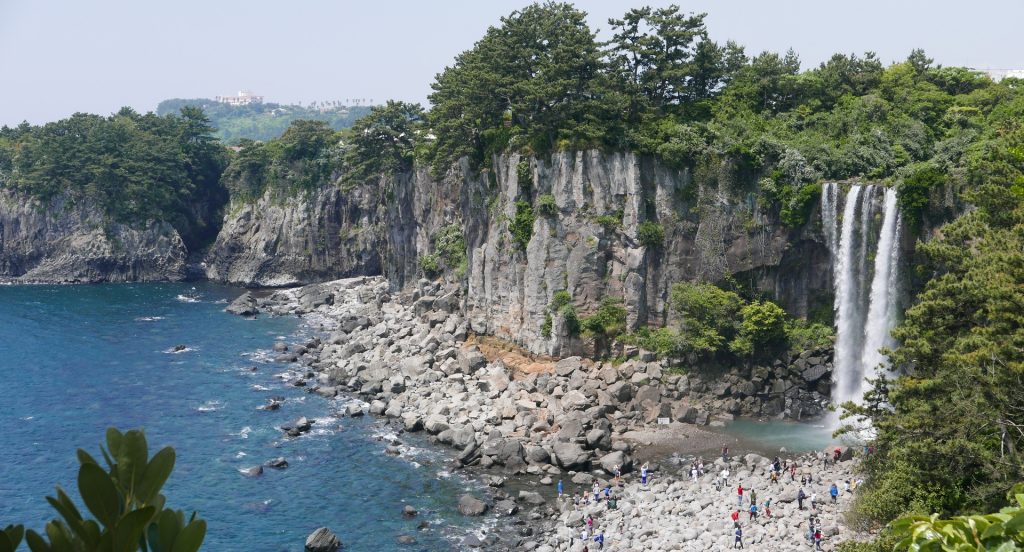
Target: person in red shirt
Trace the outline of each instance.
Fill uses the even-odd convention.
[[[740,514],[739,510],[736,510],[732,512],[731,517],[734,522],[734,526],[738,526],[738,522],[739,514]]]
[[[737,488],[737,494],[738,492],[737,499],[738,507],[742,507],[743,499],[743,494],[744,490],[742,484],[738,484],[740,485]]]

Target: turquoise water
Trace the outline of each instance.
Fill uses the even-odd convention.
[[[199,303],[179,300],[192,285],[176,284],[73,286],[0,286],[0,375],[6,383],[0,401],[0,434],[5,438],[0,471],[0,526],[19,522],[38,530],[55,515],[43,499],[59,484],[77,497],[75,448],[85,448],[96,455],[106,427],[145,428],[152,452],[167,444],[176,447],[178,462],[165,490],[170,507],[198,511],[209,524],[205,550],[302,551],[305,536],[321,525],[334,529],[349,550],[451,550],[446,533],[464,533],[469,525],[455,512],[456,497],[471,485],[458,477],[436,477],[445,470],[445,457],[421,448],[412,453],[416,462],[384,455],[384,443],[377,438],[387,430],[371,419],[337,419],[334,413],[341,405],[286,385],[276,375],[285,368],[269,361],[268,350],[276,340],[309,333],[295,318],[244,319],[223,313],[224,302],[238,295],[238,289],[198,284]],[[287,440],[276,427],[302,416],[318,420],[311,435]],[[267,469],[261,477],[246,478],[237,471],[279,456],[286,457],[291,467],[281,471]],[[257,411],[272,396],[288,397],[279,412]],[[418,518],[404,520],[399,512],[407,502],[422,512]],[[402,534],[414,535],[417,544],[401,546],[395,541]],[[424,519],[432,524],[429,530],[417,532],[416,525]],[[180,353],[167,352],[180,343],[190,349]]]
[[[826,420],[814,422],[798,422],[782,420],[768,421],[760,421],[748,419],[737,419],[720,428],[711,428],[738,439],[742,448],[766,454],[777,454],[783,446],[790,453],[794,453],[824,450],[839,441],[832,437],[833,425]]]

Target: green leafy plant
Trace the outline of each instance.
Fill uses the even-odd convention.
[[[941,519],[938,514],[927,516],[905,516],[891,522],[889,526],[897,538],[902,538],[893,550],[907,550],[925,552],[1009,552],[1024,548],[1024,484],[1017,484],[1008,494],[1015,505],[1003,508],[996,514],[957,516],[950,519]]]
[[[553,217],[557,215],[559,211],[556,201],[553,195],[549,194],[542,194],[538,197],[537,204],[537,212],[543,216],[548,217]]]
[[[638,225],[637,234],[637,238],[640,243],[646,247],[651,248],[657,248],[662,246],[664,241],[664,230],[660,224],[652,221],[644,221]]]
[[[525,251],[529,242],[532,237],[535,218],[532,208],[529,202],[525,201],[516,201],[516,212],[514,217],[509,224],[509,232],[511,233],[513,242],[518,250]]]
[[[427,254],[419,257],[419,266],[423,273],[428,277],[435,277],[441,274],[442,271],[438,255],[434,254]]]
[[[46,499],[61,517],[46,524],[44,536],[30,529],[24,537],[33,552],[197,552],[206,535],[206,523],[194,513],[187,520],[183,512],[165,508],[166,498],[159,492],[173,470],[175,459],[174,448],[165,447],[149,458],[148,447],[143,430],[133,430],[123,433],[111,427],[106,434],[106,447],[101,447],[106,469],[84,450],[79,449],[77,454],[80,465],[77,482],[81,500],[94,519],[85,518],[66,493],[58,485],[55,496]],[[16,549],[20,539],[21,527],[7,527],[0,538],[0,552]]]

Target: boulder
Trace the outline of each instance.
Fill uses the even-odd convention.
[[[614,474],[615,466],[619,466],[622,473],[626,473],[630,471],[632,467],[632,460],[628,455],[621,451],[614,451],[602,456],[599,462],[603,470],[609,474]]]
[[[460,497],[458,504],[458,509],[461,514],[467,516],[480,516],[487,512],[488,507],[486,503],[469,494],[465,494]]]
[[[567,377],[569,376],[578,369],[582,367],[581,357],[577,356],[569,357],[558,361],[555,367],[555,371],[558,376]]]
[[[536,506],[544,504],[545,500],[539,493],[525,490],[521,490],[518,495],[518,499],[528,504]]]
[[[586,439],[588,448],[593,449],[609,450],[611,447],[611,432],[606,428],[595,428],[586,433]]]
[[[444,416],[435,414],[428,417],[423,424],[424,429],[432,434],[437,434],[449,429],[449,426],[447,420]]]
[[[250,292],[246,292],[230,303],[225,309],[226,312],[237,315],[244,316],[254,316],[258,313],[257,302]]]
[[[325,527],[322,527],[317,529],[307,537],[305,544],[305,550],[308,552],[334,552],[342,547],[342,541],[332,531]]]
[[[463,373],[469,375],[486,366],[487,361],[483,354],[475,347],[467,349],[463,349],[458,352],[457,358],[460,370]]]
[[[403,517],[411,518],[417,515],[417,510],[409,505],[405,505],[402,512]]]
[[[826,374],[827,370],[824,365],[814,365],[802,371],[802,376],[804,380],[810,383],[815,382],[822,378]]]
[[[589,460],[589,453],[577,444],[570,442],[556,442],[553,447],[553,450],[557,464],[564,469],[573,469],[585,467]]]
[[[278,469],[282,469],[287,468],[289,464],[284,457],[279,457],[267,461],[264,465],[270,468]]]
[[[244,476],[249,477],[257,477],[263,473],[263,466],[254,466],[247,468],[243,468],[239,470]]]

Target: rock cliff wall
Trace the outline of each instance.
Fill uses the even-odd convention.
[[[31,282],[111,282],[181,280],[186,277],[187,250],[177,231],[167,222],[153,222],[139,225],[111,224],[98,210],[87,205],[75,205],[60,199],[44,204],[9,191],[0,190],[0,278]]]
[[[541,331],[554,292],[567,289],[580,315],[589,314],[605,296],[621,297],[630,312],[629,325],[666,323],[669,315],[667,307],[671,285],[684,280],[718,281],[730,275],[740,284],[775,297],[793,314],[803,315],[819,304],[829,304],[831,291],[829,255],[815,212],[806,228],[790,229],[781,226],[772,208],[760,204],[753,178],[726,161],[699,174],[667,168],[654,160],[634,155],[590,151],[557,153],[540,160],[511,155],[495,157],[492,171],[471,172],[465,162],[437,182],[424,169],[396,175],[346,191],[334,187],[283,199],[268,193],[254,203],[232,206],[217,241],[207,257],[207,275],[213,279],[251,286],[290,285],[347,276],[385,274],[396,289],[420,279],[419,258],[434,251],[434,238],[445,225],[461,224],[467,247],[468,269],[463,276],[446,271],[445,278],[464,287],[464,311],[473,331],[514,341],[534,352],[565,356],[584,351],[584,344],[571,336],[556,316],[550,338]],[[531,201],[536,216],[526,249],[516,247],[508,226],[516,218],[517,201]],[[645,220],[659,224],[665,232],[662,246],[644,246],[637,235]],[[538,206],[543,195],[554,201],[555,212],[542,213]]]

